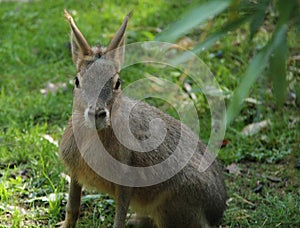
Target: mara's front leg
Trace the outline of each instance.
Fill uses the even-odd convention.
[[[128,187],[121,186],[117,186],[115,194],[116,210],[114,221],[114,225],[113,228],[125,228],[125,223],[126,217],[128,210],[131,197],[132,189]]]
[[[74,228],[76,227],[76,223],[78,219],[81,200],[81,194],[82,186],[73,178],[71,178],[69,193],[68,200],[66,208],[66,215],[65,220],[62,226],[62,228]]]

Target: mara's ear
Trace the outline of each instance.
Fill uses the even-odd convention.
[[[65,17],[68,21],[70,25],[71,29],[71,47],[72,57],[73,61],[79,71],[80,66],[84,60],[88,60],[92,55],[92,51],[88,43],[83,35],[78,28],[74,21],[72,17],[67,11],[68,10],[64,10]]]
[[[132,14],[132,10],[125,18],[122,24],[110,42],[106,50],[106,54],[107,53],[110,55],[111,52],[112,56],[111,56],[115,62],[118,66],[118,68],[120,68],[122,64],[124,59],[125,49],[125,44],[124,46],[125,40],[125,33],[127,26],[129,20]],[[112,51],[115,50],[116,48],[116,51]]]

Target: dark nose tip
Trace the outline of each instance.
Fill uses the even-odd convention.
[[[105,110],[102,108],[98,108],[95,110],[89,110],[88,113],[89,116],[93,116],[95,118],[103,119],[105,118],[107,114]]]
[[[105,118],[107,113],[106,112],[104,109],[97,109],[95,115],[96,118],[103,118],[104,119]]]

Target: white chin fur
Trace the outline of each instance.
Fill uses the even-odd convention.
[[[89,110],[87,107],[84,112],[84,116],[85,122],[86,127],[91,128],[96,128],[95,123],[95,119],[91,120],[91,119],[88,114]]]

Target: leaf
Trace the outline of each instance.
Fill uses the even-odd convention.
[[[289,4],[287,4],[285,0],[278,0],[277,3],[277,8],[279,11],[279,24],[283,24],[288,23],[290,18],[293,16],[292,11],[295,9],[299,8],[299,3],[296,2],[298,1],[289,1]],[[298,14],[299,16],[299,11]]]
[[[249,29],[250,29],[250,40],[252,40],[255,35],[256,34],[263,23],[266,15],[266,11],[269,4],[270,0],[261,0],[257,5],[255,8],[255,12],[252,18]]]
[[[249,17],[241,17],[237,19],[236,19],[233,21],[226,23],[222,29],[215,33],[210,36],[205,40],[192,49],[191,52],[198,54],[203,51],[207,49],[211,46],[218,40],[227,34],[228,32],[237,28],[251,18]],[[184,52],[182,55],[171,61],[171,63],[176,65],[177,64],[185,62],[189,60],[189,57],[191,57],[190,52],[189,50],[188,52]]]
[[[279,13],[279,24],[289,24],[290,29],[291,28],[294,27],[297,36],[300,37],[300,2],[299,0],[289,1],[289,4],[286,4],[286,1],[280,0],[278,0],[277,5],[277,6]]]
[[[253,19],[250,24],[250,40],[252,40],[256,34],[263,23],[265,18],[265,14],[260,13],[253,16]]]
[[[277,102],[278,106],[282,106],[285,100],[286,96],[287,81],[286,74],[286,64],[288,53],[288,47],[286,38],[286,34],[283,35],[279,34],[274,34],[277,36],[281,36],[283,37],[278,37],[279,41],[279,42],[275,48],[274,46],[274,50],[270,59],[270,65],[269,76],[272,81],[274,95],[275,95]]]
[[[204,50],[208,48],[212,45],[219,39],[224,36],[229,32],[232,30],[236,29],[239,27],[249,19],[248,17],[241,17],[237,19],[224,25],[224,27],[219,31],[210,36],[203,42],[196,46],[192,51],[197,54]]]
[[[227,110],[227,125],[228,127],[234,118],[239,112],[241,108],[241,106],[244,100],[249,94],[251,88],[255,82],[257,78],[261,75],[267,64],[268,60],[267,52],[265,48],[255,56],[254,56],[247,69],[241,82],[236,89],[233,96],[231,101]]]
[[[267,176],[267,179],[272,182],[277,183],[281,182],[282,180],[283,179],[273,176]]]
[[[45,134],[44,133],[43,138],[49,142],[57,147],[59,146],[58,143],[58,141],[53,139],[52,136],[48,135],[49,134]]]
[[[177,40],[178,38],[184,34],[185,34],[196,26],[204,22],[208,19],[217,15],[223,11],[230,5],[231,1],[229,0],[213,0],[207,2],[203,4],[200,4],[196,6],[192,9],[183,14],[183,16],[169,27],[159,34],[156,38],[156,40],[161,41],[173,42]]]
[[[249,136],[253,135],[257,133],[261,130],[268,127],[271,123],[269,119],[267,120],[266,120],[250,124],[244,127],[241,133],[242,135]]]
[[[93,201],[98,200],[102,198],[102,194],[90,194],[88,195],[82,196],[82,202]]]
[[[254,56],[252,60],[248,66],[241,82],[236,89],[233,96],[231,101],[227,110],[227,126],[229,126],[232,121],[239,112],[242,104],[245,98],[249,95],[251,87],[253,86],[259,76],[262,75],[269,62],[270,57],[273,51],[282,43],[282,39],[286,39],[285,38],[287,31],[287,25],[279,25],[274,33],[272,39],[268,43],[258,54]]]
[[[297,38],[300,39],[300,21],[299,19],[299,23],[295,25],[295,30]]]
[[[254,194],[255,193],[260,193],[262,190],[264,185],[260,183],[253,189]]]
[[[228,171],[229,174],[233,174],[240,175],[241,173],[241,169],[236,165],[238,164],[232,163],[226,167],[225,170]]]
[[[298,82],[294,87],[295,92],[296,96],[296,103],[299,107],[300,105],[300,82]]]

